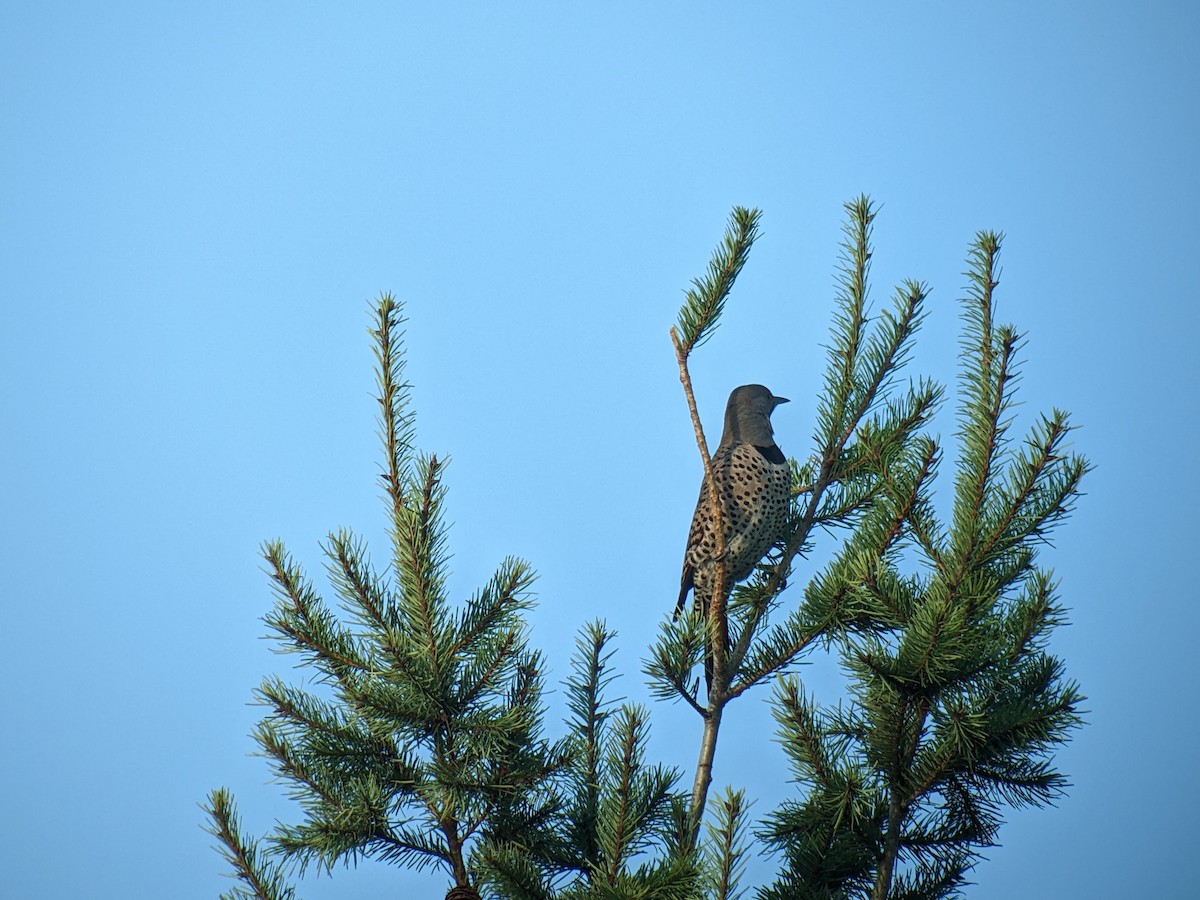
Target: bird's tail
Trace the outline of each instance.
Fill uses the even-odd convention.
[[[678,619],[684,608],[688,592],[693,589],[694,585],[693,580],[693,572],[691,566],[685,565],[681,578],[681,585],[676,608],[673,615],[673,619]]]

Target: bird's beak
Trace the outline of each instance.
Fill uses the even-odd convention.
[[[788,398],[773,396],[773,402],[775,406],[784,403],[791,402]]]

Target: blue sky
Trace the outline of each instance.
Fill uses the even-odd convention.
[[[315,572],[326,532],[351,526],[384,555],[367,320],[370,298],[388,289],[407,302],[410,370],[421,447],[448,455],[454,592],[467,596],[507,553],[529,558],[540,574],[533,630],[559,682],[578,626],[599,615],[618,631],[623,693],[645,699],[639,660],[675,597],[681,551],[701,472],[667,334],[689,279],[700,274],[734,204],[763,208],[762,232],[717,333],[692,370],[710,433],[732,386],[759,381],[794,401],[775,415],[779,444],[794,457],[809,454],[843,202],[864,191],[880,202],[873,275],[877,304],[906,276],[930,283],[929,317],[910,370],[953,383],[964,251],[978,228],[1006,231],[999,315],[1027,333],[1020,421],[1060,405],[1081,425],[1074,445],[1096,464],[1076,513],[1047,552],[1074,622],[1053,643],[1089,697],[1088,724],[1058,759],[1076,786],[1057,809],[1012,815],[970,897],[1186,897],[1197,799],[1195,516],[1198,376],[1195,211],[1200,203],[1200,14],[1192,4],[1031,4],[464,4],[429,10],[397,4],[6,4],[0,14],[0,554],[3,818],[0,864],[11,897],[208,898],[229,887],[196,805],[218,784],[235,790],[247,828],[260,833],[293,810],[247,738],[259,711],[246,703],[263,674],[290,670],[261,638],[271,597],[256,554],[261,539],[280,537]],[[730,709],[715,780],[745,787],[764,815],[784,793],[785,767],[761,692]],[[303,897],[389,897],[435,890],[442,880],[367,865],[304,884]],[[685,708],[656,705],[655,754],[690,769],[699,726]],[[814,665],[805,681],[820,697],[838,690],[828,666]],[[953,433],[950,408],[934,427]]]

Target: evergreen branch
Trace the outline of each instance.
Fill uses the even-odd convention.
[[[406,486],[411,478],[412,445],[414,440],[415,418],[409,410],[409,385],[404,379],[405,361],[403,347],[403,306],[389,293],[380,294],[376,307],[377,327],[370,331],[375,340],[376,375],[379,392],[378,402],[380,406],[379,426],[387,468],[381,475],[390,504],[393,523],[398,522],[406,503]]]
[[[883,409],[869,419],[865,418],[866,412],[857,420],[854,444],[844,448],[839,457],[837,466],[839,482],[864,481],[871,489],[864,494],[868,502],[882,486],[879,479],[886,476],[897,459],[902,459],[910,454],[912,442],[918,437],[918,431],[927,424],[941,401],[943,392],[941,387],[930,381],[922,379],[910,387],[902,401],[885,400]]]
[[[450,870],[450,856],[448,850],[435,839],[441,834],[436,828],[402,825],[380,830],[373,836],[372,855],[384,862],[396,863],[405,868],[412,868],[419,871],[434,865]]]
[[[1060,674],[1060,663],[1046,656],[1022,667],[1013,680],[1006,679],[995,692],[952,701],[934,714],[935,727],[933,741],[920,752],[913,769],[913,779],[909,797],[915,799],[931,791],[944,788],[957,778],[976,784],[988,783],[1004,789],[1008,802],[1047,803],[1062,778],[1029,755],[1047,753],[1050,747],[1066,740],[1068,730],[1080,724],[1076,709],[1083,698],[1073,685],[1054,688]],[[1039,785],[1042,793],[1018,794],[1017,786],[1023,784],[1032,791]]]
[[[435,864],[448,869],[452,866],[449,851],[431,838],[438,833],[432,829],[415,829],[401,825],[397,829],[387,823],[384,797],[377,784],[363,782],[355,785],[356,795],[350,803],[338,809],[311,810],[303,824],[298,826],[280,825],[273,838],[278,850],[297,863],[302,873],[312,861],[329,873],[338,861],[356,862],[359,858],[374,857],[403,863],[419,870]]]
[[[976,855],[956,849],[946,856],[927,861],[921,871],[903,873],[894,879],[887,894],[888,900],[935,900],[939,898],[957,896],[960,888],[966,884],[966,875],[975,863]]]
[[[650,659],[645,662],[643,670],[652,680],[650,684],[651,693],[656,699],[667,700],[683,699],[703,718],[709,711],[697,701],[699,682],[690,675],[701,662],[705,651],[706,636],[702,621],[689,609],[682,618],[667,619],[660,626],[660,638],[652,647]]]
[[[545,869],[523,847],[506,845],[489,845],[480,852],[478,862],[486,871],[484,882],[492,888],[495,894],[508,900],[554,900],[558,896]]]
[[[576,651],[572,658],[572,674],[566,681],[568,708],[573,717],[574,729],[584,736],[586,743],[595,749],[588,756],[593,761],[599,754],[599,734],[610,713],[611,703],[604,698],[604,692],[615,676],[609,672],[609,663],[615,650],[608,650],[608,644],[615,635],[602,620],[593,620],[585,625],[580,636],[576,640]],[[588,771],[594,771],[594,764],[589,762]]]
[[[646,719],[644,711],[624,705],[619,712],[612,743],[608,750],[607,766],[609,777],[615,777],[615,805],[601,817],[598,833],[605,856],[605,877],[611,885],[624,867],[625,857],[636,851],[629,845],[634,841],[637,828],[634,793],[635,789],[634,781],[640,758],[640,745],[643,738]]]
[[[968,848],[973,844],[990,842],[992,832],[973,809],[970,814],[965,814],[958,807],[963,804],[963,799],[954,795],[956,791],[963,794],[965,799],[969,801],[971,796],[960,782],[954,789],[947,787],[945,793],[953,799],[946,800],[941,807],[932,809],[914,802],[914,812],[906,824],[901,837],[901,849],[907,857],[924,862],[933,861],[945,853]]]
[[[1042,419],[1027,442],[1027,450],[1017,455],[1010,470],[1009,482],[998,492],[997,505],[1003,510],[980,545],[977,554],[982,558],[1003,554],[1029,540],[1041,538],[1049,526],[1066,516],[1078,494],[1080,482],[1091,466],[1080,456],[1062,457],[1060,450],[1070,430],[1064,413],[1055,410],[1052,417]]]
[[[575,801],[570,818],[582,858],[589,867],[598,867],[601,857],[598,829],[601,778],[600,765],[606,723],[609,717],[611,704],[603,698],[605,689],[614,677],[607,670],[613,651],[606,648],[613,635],[605,627],[602,621],[597,620],[587,624],[577,640],[572,662],[573,673],[567,680],[568,708],[572,716],[569,722],[581,745],[580,762],[574,771]]]
[[[456,636],[450,647],[447,657],[457,657],[461,654],[473,652],[479,641],[485,636],[515,620],[517,611],[530,605],[528,591],[535,579],[533,570],[526,561],[513,557],[506,557],[486,586],[470,598],[454,629]]]
[[[411,656],[405,666],[397,671],[395,678],[383,679],[377,678],[363,683],[355,699],[355,706],[371,719],[386,722],[388,727],[422,742],[445,723],[447,715],[447,698],[428,683],[427,673],[418,670]]]
[[[1073,683],[1063,683],[1061,665],[1043,651],[1047,633],[1063,620],[1049,576],[1034,568],[1036,545],[1071,508],[1088,463],[1061,450],[1069,427],[1062,412],[1043,419],[1022,452],[1008,449],[1020,335],[992,321],[1000,236],[981,232],[971,252],[964,334],[959,435],[962,445],[950,528],[943,529],[929,499],[938,461],[937,444],[917,435],[927,413],[915,411],[906,425],[890,400],[885,413],[867,418],[907,355],[906,312],[912,310],[914,328],[925,289],[914,281],[904,285],[895,311],[870,330],[865,313],[872,207],[862,198],[848,209],[837,314],[817,426],[819,455],[811,466],[794,468],[792,531],[772,578],[782,579],[813,524],[852,524],[854,532],[829,567],[811,580],[800,608],[767,635],[764,649],[741,656],[759,616],[771,602],[734,594],[748,612],[732,655],[731,668],[759,680],[809,633],[840,640],[857,705],[850,713],[822,715],[789,679],[774,698],[781,736],[796,773],[809,784],[805,804],[783,804],[764,837],[787,852],[787,868],[763,900],[806,897],[934,898],[956,893],[979,848],[992,842],[999,826],[998,804],[1048,803],[1066,782],[1049,764],[1049,754],[1079,723],[1080,692]],[[907,577],[897,568],[911,545],[932,570]]]
[[[592,883],[616,883],[630,859],[646,848],[667,826],[670,820],[674,796],[673,789],[680,773],[660,766],[645,767],[643,761],[648,725],[648,713],[640,706],[624,705],[619,710],[607,739],[601,767],[601,784],[606,787],[601,797],[597,827],[597,836],[603,862]]]
[[[447,629],[430,618],[431,612],[418,603],[402,605],[411,625],[401,634],[402,648],[394,662],[406,690],[397,691],[385,686],[372,694],[376,708],[404,720],[444,716],[450,707],[464,709],[484,692],[496,689],[496,678],[509,671],[523,643],[518,612],[531,603],[525,593],[535,577],[532,571],[522,560],[507,558],[483,590],[470,597],[465,609]],[[439,645],[436,655],[429,651],[431,640]],[[441,620],[440,601],[434,614]]]
[[[472,832],[483,827],[491,835],[508,834],[507,840],[529,839],[528,830],[540,827],[539,822],[548,816],[554,818],[554,827],[558,828],[563,801],[557,792],[546,787],[550,776],[570,777],[568,771],[572,763],[572,749],[566,740],[549,743],[532,738],[510,748],[503,757],[485,761],[487,769],[476,792],[486,801],[486,808],[470,823]],[[502,816],[508,816],[514,823],[510,835],[497,824]]]
[[[400,630],[402,626],[393,602],[378,578],[371,570],[364,545],[346,529],[330,535],[324,549],[331,562],[328,568],[332,583],[358,621],[369,629],[393,666],[402,665],[401,641]]]
[[[322,701],[302,690],[291,687],[276,677],[266,679],[256,693],[258,701],[272,709],[273,726],[280,741],[299,748],[312,759],[321,761],[322,768],[350,779],[366,771],[386,780],[398,790],[409,791],[420,779],[419,764],[396,743],[392,735],[377,729],[369,730],[361,719],[353,720],[333,704]]]
[[[572,820],[564,816],[566,799],[555,789],[528,791],[515,791],[495,795],[485,821],[480,824],[485,838],[473,847],[473,854],[483,860],[492,853],[510,849],[519,851],[531,859],[547,876],[560,867],[573,867],[574,860],[568,859],[571,842],[566,832]],[[564,740],[543,755],[552,762],[537,766],[544,772],[564,773],[573,762],[570,750]]]
[[[273,766],[279,775],[293,782],[292,796],[312,806],[322,805],[334,810],[343,810],[345,806],[339,788],[327,778],[328,773],[317,767],[311,765],[305,754],[298,748],[270,721],[265,720],[258,723],[253,733],[254,738],[273,761]]]
[[[750,649],[738,669],[737,681],[731,687],[729,693],[730,698],[738,697],[752,687],[765,681],[773,675],[781,673],[825,632],[825,626],[807,621],[800,612],[796,610],[783,624],[774,626],[766,635],[760,635],[754,648]]]
[[[957,541],[956,556],[960,573],[966,571],[978,556],[978,523],[998,461],[1004,450],[1008,424],[1003,417],[1011,404],[1009,385],[1015,375],[1015,356],[1019,335],[1009,326],[993,327],[993,292],[998,283],[997,260],[1003,236],[990,232],[980,232],[971,248],[968,295],[964,302],[964,332],[960,383],[964,399],[959,412],[962,452],[954,502],[954,529]]]
[[[433,761],[439,784],[445,787],[467,789],[508,786],[489,784],[469,775],[467,769],[472,762],[509,754],[516,745],[514,732],[520,733],[526,724],[527,714],[524,710],[503,709],[496,705],[481,705],[455,716],[453,736],[469,743],[469,747],[458,748],[450,746],[444,748],[442,758]],[[443,741],[450,737],[442,728]]]
[[[894,299],[894,311],[885,311],[880,326],[872,335],[868,345],[868,353],[859,382],[862,387],[860,398],[837,441],[838,446],[844,446],[859,423],[873,407],[878,397],[885,392],[895,373],[907,358],[912,339],[924,318],[923,305],[928,293],[926,286],[919,282],[907,281],[904,292],[898,291]],[[938,390],[931,385],[926,385],[929,401],[916,405],[907,427],[911,429],[923,423],[936,401]]]
[[[445,532],[441,522],[441,506],[445,492],[441,483],[441,471],[444,466],[434,455],[418,462],[410,504],[403,511],[395,536],[397,557],[396,572],[400,585],[400,609],[408,624],[409,633],[419,648],[439,689],[445,689],[443,683],[448,675],[443,657],[443,617],[444,554]]]
[[[908,783],[907,798],[912,805],[938,789],[944,791],[954,786],[962,773],[968,768],[957,755],[958,748],[953,740],[947,740],[935,727],[935,733],[932,740],[919,749],[908,774]],[[973,796],[964,790],[965,799],[969,799]]]
[[[685,795],[675,792],[669,800],[662,832],[663,845],[666,856],[670,859],[686,859],[694,861],[699,860],[698,852],[694,844],[694,838],[690,808],[690,798]]]
[[[970,268],[965,274],[969,281],[968,290],[969,298],[972,303],[968,310],[968,327],[964,334],[964,350],[970,353],[973,343],[977,343],[980,377],[980,384],[989,385],[993,382],[993,310],[992,293],[999,284],[999,273],[997,263],[1004,235],[995,232],[981,231],[976,234],[976,238],[969,251],[968,263]]]
[[[898,858],[900,847],[900,832],[907,809],[901,798],[899,786],[893,782],[887,786],[888,801],[887,824],[881,853],[879,854],[874,885],[871,895],[871,900],[887,900],[890,894],[894,875],[894,868]]]
[[[1015,350],[1015,335],[997,337],[1001,343],[996,386],[989,386],[990,396],[981,398],[983,402],[962,433],[964,468],[962,482],[966,483],[966,494],[962,502],[956,495],[956,513],[963,517],[956,520],[956,529],[965,534],[967,540],[960,568],[966,570],[979,556],[978,544],[982,536],[978,532],[978,520],[988,501],[988,488],[992,485],[999,458],[1005,446],[1004,435],[1008,425],[1001,418],[1009,401],[1005,389],[1012,376]]]
[[[1067,623],[1064,611],[1053,602],[1056,585],[1049,572],[1035,570],[1026,588],[1025,595],[1017,601],[1004,619],[1004,626],[1011,635],[1011,648],[1007,656],[1007,662],[1010,666],[1031,652],[1041,648],[1051,629]]]
[[[1050,764],[1042,759],[1021,764],[996,766],[986,763],[979,764],[971,775],[981,787],[1001,796],[1006,804],[1016,807],[1048,805],[1063,795],[1068,782],[1061,774],[1051,769]]]
[[[988,793],[979,791],[969,774],[951,774],[937,789],[943,799],[941,814],[942,826],[948,834],[959,833],[963,836],[960,845],[966,850],[972,845],[987,847],[994,845],[1001,822],[996,805]],[[929,804],[925,802],[921,807],[923,812],[928,811]]]
[[[885,561],[877,561],[875,567],[865,571],[862,577],[861,591],[858,596],[863,602],[858,605],[871,607],[868,616],[877,621],[870,623],[854,623],[861,627],[882,630],[894,627],[902,627],[909,622],[920,601],[921,583],[919,577],[903,578]]]
[[[878,325],[870,335],[866,335],[869,261],[872,255],[870,240],[872,224],[876,213],[872,202],[865,195],[845,205],[849,220],[843,228],[846,238],[842,246],[840,285],[826,375],[826,390],[818,407],[818,444],[822,449],[822,460],[836,459],[878,396],[886,391],[893,375],[906,360],[911,340],[923,318],[922,306],[928,291],[923,284],[909,280],[895,295],[892,309],[884,312]]]
[[[881,518],[886,517],[881,527],[876,526],[875,545],[876,558],[883,561],[908,529],[915,512],[925,499],[927,486],[938,462],[939,451],[935,442],[928,438],[919,438],[912,447],[917,459],[915,469],[885,474],[882,479],[887,489],[887,502],[883,507]]]
[[[286,649],[304,652],[323,672],[353,693],[356,674],[371,671],[352,635],[338,623],[337,619],[326,607],[304,576],[299,566],[294,563],[280,541],[265,542],[261,553],[270,566],[270,574],[277,597],[277,605],[264,620],[292,645]]]
[[[928,439],[911,443],[904,453],[911,459],[884,469],[870,511],[858,522],[858,526],[831,563],[809,581],[801,607],[790,616],[786,628],[807,642],[812,637],[849,630],[873,630],[896,627],[908,619],[916,586],[893,577],[885,559],[905,532],[905,523],[925,501],[925,485],[932,476],[937,460],[936,446]],[[758,666],[770,665],[764,660]],[[764,669],[759,675],[770,674]]]
[[[938,457],[937,445],[927,438],[909,439],[902,450],[905,458],[882,465],[871,507],[826,573],[814,578],[806,595],[804,615],[808,621],[820,622],[825,630],[837,630],[868,622],[875,628],[893,628],[906,623],[916,603],[917,584],[896,576],[887,561],[909,529],[908,525],[915,512],[926,502],[927,483],[932,476]]]
[[[824,900],[867,897],[873,880],[872,871],[879,852],[884,816],[874,785],[865,781],[861,772],[852,766],[837,770],[831,783],[810,793],[806,804],[785,803],[778,812],[767,820],[759,836],[769,843],[786,851],[788,866],[773,886],[761,895],[772,900],[790,900],[797,897]]]
[[[780,727],[780,735],[795,774],[799,778],[826,787],[833,783],[834,777],[833,763],[821,738],[822,730],[818,724],[812,702],[806,697],[798,680],[790,677],[781,680],[776,687],[774,716]]]
[[[934,509],[929,494],[921,491],[909,512],[907,523],[909,531],[920,550],[929,561],[938,577],[944,581],[947,577],[945,541],[944,531]],[[936,476],[941,459],[941,450],[933,439],[928,439],[922,465],[927,474],[923,480],[931,484]]]
[[[924,687],[944,684],[953,678],[966,654],[961,639],[968,627],[966,606],[943,593],[927,597],[910,621],[898,649],[895,660],[897,677],[907,683]]]
[[[703,743],[715,746],[715,729],[720,717],[711,715],[722,693],[728,686],[726,650],[729,644],[725,604],[728,596],[725,523],[710,454],[697,409],[687,362],[692,351],[710,336],[724,307],[725,302],[757,236],[758,211],[735,206],[722,245],[715,250],[705,278],[694,281],[680,310],[678,326],[670,331],[682,382],[703,464],[715,541],[712,595],[699,601],[708,604],[709,651],[711,662],[708,711],[699,710],[706,720],[706,731],[712,731]],[[702,808],[704,795],[711,780],[710,765],[702,760],[698,766],[694,799],[698,809]]]
[[[692,900],[701,895],[701,879],[692,860],[687,857],[670,857],[660,862],[641,866],[635,872],[623,872],[614,879],[613,883],[596,882],[580,893],[567,892],[561,900],[629,900],[633,898],[643,898],[657,900]]]
[[[570,764],[568,742],[549,744],[539,738],[542,719],[540,656],[525,651],[525,624],[520,614],[533,576],[525,562],[509,559],[460,614],[447,610],[442,464],[437,457],[415,459],[411,447],[412,423],[403,376],[399,307],[388,296],[380,299],[376,334],[382,437],[387,458],[383,480],[391,501],[394,589],[373,572],[363,544],[347,531],[331,533],[324,545],[330,579],[358,633],[347,627],[325,604],[278,541],[262,545],[278,601],[267,620],[286,650],[299,651],[333,687],[328,701],[274,679],[265,679],[257,697],[272,710],[259,724],[254,737],[305,812],[301,825],[281,825],[273,837],[274,848],[304,868],[312,860],[324,869],[371,855],[409,865],[446,867],[458,887],[471,888],[465,858],[479,846],[525,832],[542,851],[558,838],[546,838],[560,825],[560,800],[550,781]],[[416,812],[414,823],[391,821],[405,810]]]
[[[484,645],[478,646],[473,659],[460,668],[452,688],[453,704],[459,708],[468,708],[485,696],[494,693],[512,669],[523,645],[520,635],[515,630],[498,633]]]
[[[264,858],[257,840],[243,837],[232,796],[225,788],[219,788],[210,793],[208,804],[202,806],[211,821],[205,829],[219,840],[218,848],[224,858],[234,868],[233,876],[246,885],[221,895],[221,900],[295,900],[295,889],[286,883],[282,869],[279,865]]]
[[[570,741],[567,737],[551,743],[541,738],[545,709],[542,702],[544,658],[539,651],[526,651],[523,646],[513,663],[514,672],[507,679],[508,687],[504,701],[504,716],[511,716],[515,723],[512,734],[514,740],[512,752],[492,762],[498,762],[515,787],[530,787],[545,780],[550,775],[565,770],[569,764],[571,752]],[[506,795],[501,800],[513,799]]]
[[[428,780],[428,774],[414,747],[408,744],[399,745],[393,736],[380,730],[370,731],[365,724],[357,724],[335,729],[309,725],[302,718],[304,711],[280,703],[277,716],[284,740],[296,744],[296,756],[304,758],[314,771],[331,784],[345,784],[364,777],[372,778],[385,785],[395,798],[406,803],[419,797],[421,788]]]
[[[743,894],[737,889],[744,870],[747,850],[745,821],[748,810],[743,791],[734,791],[727,788],[724,794],[718,797],[715,805],[716,822],[708,825],[709,845],[709,868],[715,875],[712,891],[713,900],[738,900]]]
[[[712,768],[723,710],[723,697],[728,685],[725,673],[725,651],[728,646],[728,625],[725,598],[727,594],[726,528],[711,457],[697,408],[687,361],[689,352],[680,342],[676,329],[672,328],[670,333],[699,451],[702,459],[714,540],[714,557],[712,596],[699,601],[708,603],[708,614],[706,618],[706,649],[711,659],[708,707],[703,709],[693,698],[690,702],[703,718],[704,726],[693,784],[688,848],[694,848],[698,837],[708,790],[712,781]],[[685,688],[679,692],[686,700],[691,695]]]
[[[920,282],[908,280],[895,292],[892,308],[883,310],[876,325],[867,337],[862,349],[860,358],[855,359],[854,388],[864,392],[858,403],[856,420],[860,420],[874,406],[876,399],[887,394],[897,372],[908,360],[911,348],[911,338],[923,319],[922,305],[928,294],[928,287]],[[921,423],[926,416],[919,414],[914,423]]]
[[[853,627],[863,618],[864,612],[851,586],[853,581],[845,576],[853,565],[853,556],[848,545],[827,567],[812,577],[806,587],[804,599],[799,607],[791,614],[783,627],[802,628],[830,638],[835,634]]]
[[[750,249],[758,235],[759,210],[734,207],[721,245],[714,250],[706,276],[693,281],[693,287],[687,291],[684,303],[680,310],[677,329],[680,336],[681,354],[685,359],[697,347],[703,344],[711,335],[723,310],[728,295],[749,254]]]
[[[824,398],[832,403],[831,409],[823,400],[818,409],[819,428],[825,433],[820,445],[826,448],[838,443],[836,436],[847,420],[847,407],[855,393],[855,372],[866,321],[869,263],[872,253],[870,242],[873,221],[876,214],[874,206],[866,195],[861,196],[843,205],[848,219],[843,226],[844,239],[839,262],[837,303],[831,345],[828,350],[828,365]]]
[[[275,675],[265,679],[256,693],[256,699],[262,704],[271,707],[273,716],[282,718],[310,730],[330,734],[344,735],[348,729],[347,716],[334,706],[324,702],[302,690],[289,686]]]
[[[846,477],[843,467],[847,444],[907,354],[907,348],[921,321],[926,288],[917,282],[908,282],[904,293],[896,294],[894,315],[885,316],[884,324],[872,339],[872,351],[869,370],[859,374],[859,350],[865,325],[866,279],[871,252],[869,243],[870,229],[875,213],[869,199],[864,196],[846,206],[850,218],[844,247],[843,290],[839,295],[840,311],[835,317],[836,328],[827,377],[827,395],[818,409],[818,438],[822,447],[816,479],[808,496],[808,504],[763,591],[772,597],[780,591],[784,575],[818,523],[823,496],[831,486]],[[893,440],[905,440],[931,415],[941,393],[937,387],[925,382],[912,396],[907,415],[892,418]],[[731,669],[738,672],[766,605],[749,620],[731,653]],[[834,400],[832,408],[827,404],[831,390]]]
[[[865,463],[851,463],[854,470],[831,482],[825,490],[820,507],[813,519],[812,526],[809,530],[809,536],[798,550],[798,555],[805,555],[812,548],[811,531],[817,528],[829,530],[854,526],[877,498],[881,485],[877,478],[863,471],[866,467]]]
[[[1069,730],[1080,725],[1078,708],[1084,699],[1074,682],[1062,683],[1062,662],[1047,654],[1039,654],[1024,661],[1009,678],[1000,683],[995,691],[981,701],[992,713],[992,726],[988,731],[989,742],[984,759],[992,760],[998,752],[1043,753],[1065,740]]]

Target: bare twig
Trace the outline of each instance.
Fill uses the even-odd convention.
[[[687,354],[680,341],[676,329],[672,327],[670,332],[693,425],[704,468],[716,544],[716,569],[712,595],[707,599],[708,609],[706,624],[712,670],[712,683],[709,691],[707,708],[691,703],[703,717],[704,727],[692,794],[691,815],[691,838],[693,842],[697,839],[707,796],[712,780],[712,769],[723,708],[727,700],[728,684],[725,649],[728,644],[727,598],[726,545],[724,521],[720,503],[720,494],[702,424],[698,412],[687,362]]]

